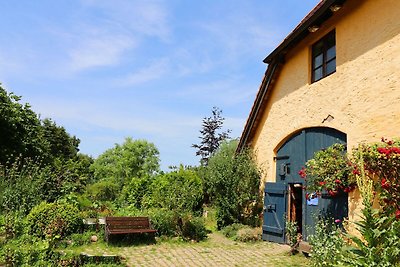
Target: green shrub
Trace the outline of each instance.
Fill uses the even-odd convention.
[[[4,217],[4,224],[3,228],[6,235],[6,238],[9,239],[17,237],[23,234],[24,230],[24,214],[21,212],[8,212]]]
[[[294,221],[286,220],[285,225],[285,233],[286,231],[287,242],[291,248],[291,252],[294,253],[296,250],[299,244],[299,234],[301,238],[301,236],[298,232],[298,225],[296,221]]]
[[[177,236],[178,217],[176,213],[170,210],[164,209],[151,209],[144,211],[144,214],[150,217],[151,222],[153,227],[158,230],[157,234],[160,236],[168,236],[170,237]]]
[[[237,232],[241,229],[245,228],[246,226],[242,224],[238,223],[234,223],[234,224],[229,225],[223,228],[221,231],[223,235],[229,238],[235,238],[233,237],[237,236]]]
[[[236,237],[234,239],[235,241],[246,242],[251,242],[260,241],[262,237],[261,228],[253,228],[246,226],[248,227],[243,228],[238,230]]]
[[[336,266],[341,261],[342,253],[342,249],[345,245],[343,238],[341,234],[341,230],[332,222],[321,219],[316,223],[315,229],[315,233],[309,237],[309,242],[312,247],[311,254],[311,260],[312,266],[317,267],[323,267]]]
[[[42,202],[42,203],[32,209],[32,210],[27,217],[27,224],[28,232],[33,235],[41,238],[46,237],[54,238],[58,236],[62,238],[68,235],[76,232],[80,230],[82,226],[83,222],[78,209],[70,204],[54,203],[50,203]]]
[[[176,211],[177,212],[196,212],[201,213],[202,209],[203,199],[202,183],[196,172],[190,169],[186,169],[182,166],[180,166],[179,170],[157,176],[154,180],[150,187],[151,192],[146,196],[143,204],[146,207],[163,208]]]
[[[50,247],[50,242],[46,240],[42,240],[28,235],[24,235],[17,238],[10,240],[0,247],[0,262],[3,262],[7,264],[7,266],[57,266],[57,262],[58,256]]]
[[[128,204],[133,205],[138,208],[142,208],[142,202],[143,198],[148,192],[150,185],[151,184],[153,179],[147,176],[140,178],[132,178],[130,182],[128,184],[123,187],[122,194],[121,199],[122,197],[122,202],[124,202]]]
[[[112,201],[116,199],[120,191],[119,186],[112,180],[103,180],[96,183],[92,184],[88,186],[86,192],[90,199],[94,200],[95,201]]]
[[[214,205],[217,209],[217,225],[218,229],[234,223],[242,223],[254,226],[258,226],[259,222],[259,215],[261,211],[261,195],[259,190],[260,180],[260,171],[254,161],[252,151],[246,150],[236,154],[237,140],[223,143],[216,152],[209,160],[206,169],[201,171],[204,177],[205,189]]]
[[[9,212],[20,211],[26,214],[36,205],[42,201],[43,197],[43,192],[41,191],[42,181],[44,176],[50,175],[49,168],[41,168],[39,163],[29,159],[19,159],[18,157],[12,165],[0,165],[0,211],[5,212]]]
[[[203,218],[199,217],[186,216],[183,220],[182,231],[182,237],[187,240],[201,241],[207,238],[208,231],[205,226],[205,222]]]
[[[242,224],[236,223],[225,227],[221,230],[222,234],[227,237],[236,241],[245,242],[252,242],[261,240],[261,232],[260,228],[253,228]]]
[[[356,236],[348,235],[348,236],[354,243],[355,245],[344,251],[342,262],[346,265],[353,266],[400,266],[400,221],[396,220],[394,216],[388,216],[382,211],[372,209],[370,205],[367,204],[362,211],[363,215],[361,221],[356,223],[358,229],[362,236],[362,239]]]

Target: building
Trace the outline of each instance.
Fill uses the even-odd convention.
[[[285,242],[285,215],[302,225],[299,230],[305,240],[309,234],[308,229],[314,226],[313,212],[327,208],[332,212],[332,216],[347,217],[352,221],[356,220],[360,209],[360,196],[356,191],[341,198],[331,198],[322,196],[318,203],[307,203],[304,192],[301,188],[304,182],[297,173],[313,155],[317,151],[338,142],[346,144],[348,152],[361,142],[377,142],[382,137],[400,137],[400,0],[322,0],[264,61],[268,66],[241,137],[238,150],[248,145],[254,149],[258,165],[264,170],[263,189],[265,193],[263,239],[275,242]]]

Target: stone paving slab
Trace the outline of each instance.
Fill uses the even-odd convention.
[[[309,261],[301,256],[289,256],[289,252],[290,248],[288,246],[265,242],[247,243],[235,242],[224,237],[218,233],[209,234],[209,238],[206,242],[194,243],[178,243],[162,242],[152,245],[123,247],[118,250],[118,254],[125,257],[129,266],[146,266],[169,267],[177,267],[184,266],[193,267],[198,266],[211,267],[238,266],[236,267],[259,266],[275,266],[279,267],[290,266],[306,266]]]

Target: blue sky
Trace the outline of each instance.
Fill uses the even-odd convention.
[[[191,145],[197,143],[203,117],[210,115],[213,105],[222,108],[225,119],[224,128],[232,130],[232,137],[240,137],[266,67],[262,61],[320,0],[254,0],[242,1],[202,0],[43,0],[0,1],[2,16],[0,26],[0,81],[5,89],[21,96],[23,101],[31,104],[34,111],[40,114],[42,118],[49,117],[81,139],[80,151],[95,157],[128,137],[147,140],[154,143],[160,151],[162,168],[177,164],[196,165],[200,161]]]

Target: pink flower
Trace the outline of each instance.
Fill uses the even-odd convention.
[[[341,223],[341,220],[339,219],[335,219],[334,222],[337,223]]]

